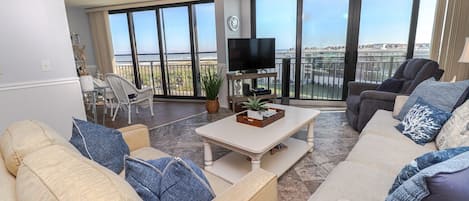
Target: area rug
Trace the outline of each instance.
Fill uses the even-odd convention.
[[[306,201],[324,180],[332,169],[340,162],[344,160],[358,139],[358,133],[351,128],[347,123],[344,111],[324,111],[317,117],[314,129],[314,149],[313,153],[308,153],[301,159],[288,171],[278,179],[278,184],[279,200],[290,201]],[[233,114],[228,110],[222,110],[217,114],[202,114],[166,125],[152,129],[150,133],[151,143],[152,146],[174,156],[178,156],[188,158],[192,160],[201,167],[203,167],[203,146],[201,138],[194,132],[195,128],[202,126],[206,124],[223,118]],[[214,161],[230,151],[215,146],[212,148]],[[301,139],[306,139],[306,129],[303,129],[293,137]]]

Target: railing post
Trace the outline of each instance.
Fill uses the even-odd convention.
[[[150,68],[151,76],[152,86],[154,93],[156,93],[155,84],[154,76],[153,61],[151,61],[150,64]]]
[[[389,69],[387,78],[390,78],[392,75],[392,71],[394,63],[394,57],[391,56],[390,67]]]
[[[288,105],[289,103],[290,85],[290,71],[291,59],[287,58],[283,58],[285,59],[282,59],[282,93],[281,104]]]

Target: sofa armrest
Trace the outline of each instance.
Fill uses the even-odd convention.
[[[371,90],[367,90],[360,93],[360,100],[369,99],[379,100],[383,101],[394,102],[397,95],[400,95],[396,93],[381,91]]]
[[[118,130],[122,132],[123,137],[128,146],[130,151],[134,151],[141,148],[148,147],[150,146],[149,131],[147,126],[141,124],[137,124],[131,126],[125,127],[118,129]]]
[[[352,82],[348,82],[348,86],[349,90],[348,95],[360,95],[360,93],[366,90],[376,90],[379,85],[380,84],[365,83],[350,81]]]
[[[249,173],[245,176],[239,181],[229,188],[224,192],[216,197],[215,197],[214,201],[267,201],[278,201],[277,192],[277,178],[275,174],[266,171],[262,169],[256,169]]]

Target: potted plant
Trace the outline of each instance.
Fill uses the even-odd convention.
[[[257,96],[255,94],[252,98],[248,98],[248,101],[242,103],[243,106],[242,107],[247,109],[247,115],[250,119],[251,118],[259,120],[263,120],[264,114],[268,109],[268,108],[266,104],[268,102],[263,101],[259,98],[255,97]]]
[[[207,98],[206,105],[206,109],[208,113],[214,113],[218,112],[219,108],[219,105],[218,96],[221,86],[223,82],[223,78],[221,77],[220,73],[214,73],[209,71],[206,75],[201,78],[202,84],[204,89],[206,93],[206,100]]]

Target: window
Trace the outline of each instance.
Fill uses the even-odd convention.
[[[119,64],[114,67],[114,72],[120,75],[129,81],[135,84],[132,54],[127,16],[125,13],[115,14],[109,15],[110,26],[110,30],[112,34],[112,41],[115,61]]]
[[[109,15],[114,52],[116,63],[114,72],[142,87],[152,87],[156,95],[169,96],[199,97],[204,95],[197,77],[203,75],[208,70],[216,71],[217,64],[216,57],[216,40],[214,3],[206,3],[191,2],[164,6],[123,10],[111,11]]]
[[[302,52],[300,98],[305,99],[331,99],[336,100],[342,98],[342,87],[344,71],[344,62],[346,38],[347,34],[348,10],[348,1],[340,0],[329,1],[307,0],[303,0]]]
[[[356,66],[356,75],[355,80],[362,82],[373,82],[378,83],[391,76],[394,72],[406,58],[407,54],[407,50],[413,1],[409,0],[380,1],[378,0],[362,0],[358,50],[358,60]]]
[[[425,1],[420,1],[420,5],[418,18],[418,22],[417,26],[415,43],[414,52],[414,58],[430,58],[430,52],[432,33],[433,32],[434,18],[436,10],[436,0],[423,0]]]
[[[256,38],[275,38],[276,56],[276,69],[268,69],[268,71],[276,71],[278,74],[278,82],[276,85],[278,88],[277,92],[281,94],[281,66],[283,58],[290,58],[292,63],[290,76],[290,96],[294,96],[294,82],[295,78],[294,69],[296,45],[296,22],[297,0],[256,0]],[[267,87],[267,79],[258,79],[258,87]]]

